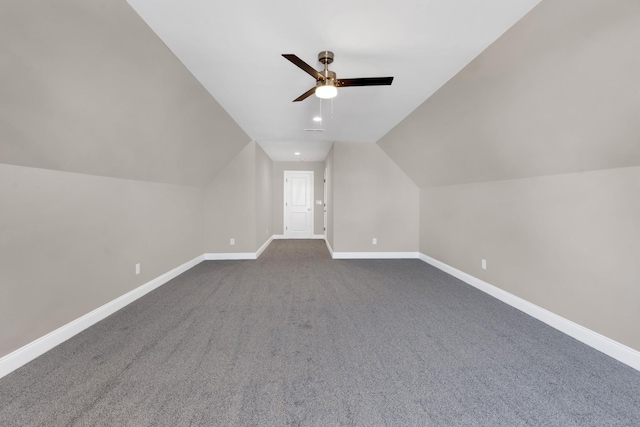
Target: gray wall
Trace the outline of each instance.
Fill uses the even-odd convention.
[[[323,200],[324,196],[323,180],[324,174],[324,162],[273,162],[273,181],[273,201],[272,205],[273,213],[273,224],[272,226],[274,235],[284,235],[284,171],[288,170],[295,171],[314,171],[314,199],[313,203],[314,213],[314,229],[313,233],[316,235],[324,235],[323,224],[323,206],[314,204],[316,200]]]
[[[418,252],[419,210],[419,189],[409,178],[376,144],[335,142],[333,146],[333,250],[338,252]],[[377,245],[372,244],[373,237],[377,238]]]
[[[563,0],[542,2],[378,143],[421,187],[420,228],[420,251],[639,351],[640,310],[639,228],[640,152],[640,80],[637,75],[640,62],[640,4],[636,1]],[[480,268],[481,258],[488,259],[487,271]]]
[[[0,164],[0,357],[9,353],[178,266],[202,254],[202,190],[195,188],[112,178]],[[135,263],[141,263],[141,275],[135,275]]]

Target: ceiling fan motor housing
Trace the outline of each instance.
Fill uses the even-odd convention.
[[[332,63],[334,58],[333,52],[329,51],[321,51],[318,55],[318,59],[324,66],[324,70],[320,71],[324,78],[324,80],[317,79],[317,86],[335,86],[336,78],[336,73],[328,69],[328,65]]]
[[[332,84],[335,82],[336,78],[336,73],[327,69],[320,72],[324,77],[324,80],[317,79],[318,84]]]
[[[332,63],[334,59],[334,53],[330,51],[321,51],[318,55],[318,61],[322,63],[323,64],[327,65]]]

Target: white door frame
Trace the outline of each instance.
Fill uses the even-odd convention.
[[[308,237],[297,237],[300,238],[307,238],[311,239],[315,235],[314,212],[315,208],[314,191],[315,182],[314,179],[314,171],[285,170],[283,177],[283,233],[285,238],[296,238],[287,235],[287,197],[287,182],[288,174],[308,174],[310,177],[310,215],[310,228]]]
[[[324,196],[323,203],[323,234],[326,241],[327,235],[328,221],[327,214],[327,203],[328,181],[328,174],[327,169],[325,166],[324,173],[324,193],[323,198]]]

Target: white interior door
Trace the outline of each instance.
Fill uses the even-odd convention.
[[[284,171],[285,185],[284,204],[284,236],[287,238],[311,238],[313,233],[312,229],[313,225],[313,171]]]

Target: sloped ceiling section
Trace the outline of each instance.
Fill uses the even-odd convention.
[[[640,165],[640,54],[640,3],[635,0],[617,0],[610,2],[591,0],[546,0],[541,3],[397,126],[377,142],[420,187],[510,179]]]
[[[530,10],[540,0],[322,0],[280,0],[276,1],[250,0],[224,2],[207,0],[128,0],[130,4],[253,140],[259,143],[274,161],[296,161],[295,152],[301,152],[307,161],[324,161],[333,141],[374,143],[398,123]],[[318,51],[332,50],[336,57],[330,68],[341,78],[394,76],[392,86],[375,86],[340,89],[336,99],[321,101],[313,95],[302,102],[291,102],[316,84],[314,79],[280,55],[288,53],[295,54],[315,69],[323,67],[317,60]],[[322,117],[321,123],[313,121],[314,117]]]
[[[0,25],[0,162],[10,164],[105,176],[202,187],[251,140],[130,7],[125,1],[19,1],[3,1]]]

